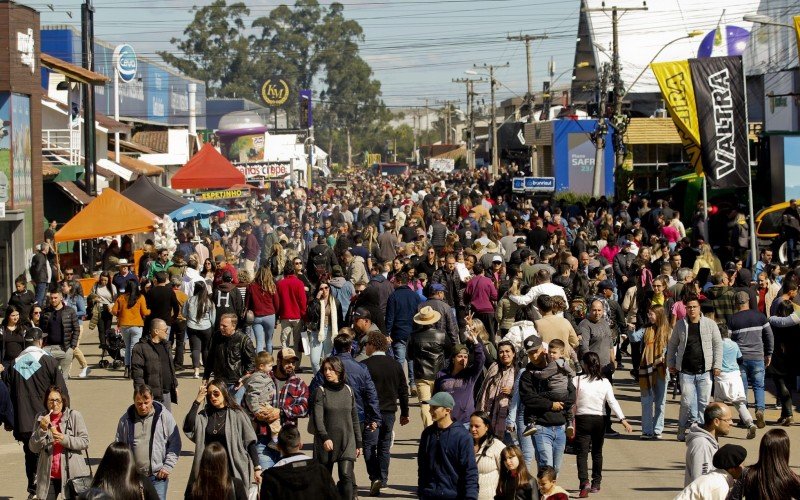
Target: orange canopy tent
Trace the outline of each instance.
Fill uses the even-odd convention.
[[[171,188],[176,189],[200,189],[211,188],[226,189],[236,184],[246,183],[245,176],[214,148],[210,143],[206,143],[171,179]]]
[[[111,189],[104,189],[100,195],[70,220],[54,235],[57,242],[78,240],[125,234],[148,232],[153,230],[156,215],[117,192]]]

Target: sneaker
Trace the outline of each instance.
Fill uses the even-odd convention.
[[[677,433],[677,440],[681,442],[685,442],[685,437],[686,429],[683,427],[679,427]]]
[[[588,483],[580,486],[580,492],[578,496],[580,498],[588,498],[589,496],[590,491],[590,487]]]
[[[643,440],[651,440],[655,438],[655,436],[651,434],[647,434],[645,433],[640,435],[640,439]]]
[[[80,378],[86,378],[88,375],[91,369],[87,366],[80,371],[80,372],[78,376]]]
[[[752,424],[751,424],[748,429],[747,436],[745,437],[749,440],[754,439],[756,435],[757,427],[756,425]]]
[[[764,414],[763,410],[757,410],[756,413],[756,420],[755,425],[756,425],[758,429],[763,429],[765,426]]]
[[[532,435],[536,433],[537,431],[535,424],[531,423],[526,425],[526,427],[523,432],[523,436],[527,437]]]
[[[575,435],[575,429],[573,425],[568,425],[565,432],[567,439],[573,439]]]
[[[619,432],[618,432],[611,427],[610,427],[606,429],[605,434],[606,437],[617,437],[620,435]]]
[[[371,482],[370,491],[370,496],[371,496],[375,497],[380,496],[380,491],[382,484],[381,480],[377,479]]]
[[[786,416],[780,423],[780,425],[785,426],[791,426],[793,423],[793,416]]]
[[[657,433],[653,435],[653,439],[657,440],[661,440],[662,439],[662,435],[661,433]]]
[[[596,493],[600,492],[601,488],[600,484],[593,484],[590,489],[591,494],[592,493]]]

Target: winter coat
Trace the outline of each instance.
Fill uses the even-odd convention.
[[[726,471],[721,469],[715,469],[697,478],[684,488],[675,498],[675,500],[726,500],[735,483],[735,479]]]
[[[717,324],[711,319],[701,316],[700,319],[700,333],[705,364],[704,371],[707,372],[713,369],[721,369],[722,363],[722,341]],[[687,341],[688,327],[688,322],[686,318],[677,322],[669,339],[666,360],[669,368],[675,368],[679,371],[681,371],[683,356]]]
[[[418,470],[418,481],[417,496],[422,500],[477,500],[479,488],[478,483],[478,474],[473,445],[473,439],[463,426],[455,422],[446,428],[441,430],[436,423],[426,428],[421,435],[417,456]]]
[[[261,498],[272,500],[340,500],[340,496],[330,473],[326,467],[315,460],[301,454],[285,456],[271,468],[262,473]]]
[[[89,435],[82,414],[67,407],[63,412],[59,426],[60,431],[66,436],[62,442],[61,476],[63,485],[71,478],[90,476],[90,470],[82,451],[89,447]],[[37,415],[34,421],[35,428],[29,442],[30,450],[38,455],[35,484],[37,498],[47,498],[50,485],[50,475],[54,441],[51,430],[43,431],[37,422],[50,412],[46,411]],[[65,498],[69,498],[64,491]],[[67,465],[70,470],[67,474]]]
[[[414,323],[413,319],[418,310],[418,306],[422,301],[417,293],[405,285],[397,288],[388,299],[386,310],[386,332],[391,337],[393,342],[403,341],[407,342],[414,328]]]
[[[180,434],[173,415],[158,402],[153,402],[154,412],[150,440],[150,466],[152,475],[163,469],[169,473],[173,470],[181,454],[181,441]],[[115,440],[127,444],[133,449],[134,443],[134,427],[137,415],[135,407],[131,405],[120,419],[118,423]]]
[[[64,351],[75,348],[78,344],[79,337],[81,332],[77,314],[75,310],[65,304],[61,312],[61,319],[63,336],[61,346]],[[45,334],[45,343],[47,343],[48,327],[51,318],[56,312],[51,306],[43,310],[40,322],[40,326]]]
[[[707,431],[695,423],[686,433],[685,473],[684,486],[685,487],[702,475],[709,473],[713,468],[712,461],[714,455],[719,448],[719,444],[716,438]]]
[[[529,362],[520,377],[519,386],[520,403],[524,406],[524,413],[526,417],[531,416],[535,417],[536,424],[543,426],[562,426],[566,424],[565,411],[552,411],[552,405],[554,401],[541,394],[549,391],[549,384],[547,380],[538,379],[533,376],[533,372],[544,368],[535,366]],[[568,384],[568,397],[561,402],[567,407],[573,405],[576,399],[575,388],[572,384]]]
[[[488,439],[482,443],[476,455],[476,463],[478,474],[479,493],[478,500],[494,500],[499,479],[501,467],[503,467],[501,455],[506,446],[500,438],[493,438],[490,444]]]
[[[364,259],[360,256],[354,256],[352,261],[345,270],[345,278],[355,286],[366,285],[369,281],[369,275],[367,272]]]
[[[449,343],[445,333],[432,325],[427,328],[413,332],[409,340],[407,351],[408,360],[413,360],[414,380],[434,380],[439,372],[443,369],[447,360],[451,357],[454,344]]]
[[[134,382],[134,388],[146,384],[152,388],[154,400],[163,401],[163,389],[168,390],[172,403],[177,404],[177,387],[178,383],[170,350],[168,345],[154,344],[151,337],[141,341],[133,346],[131,357],[131,377]],[[158,349],[166,349],[169,361],[169,373],[164,373]]]
[[[226,408],[222,411],[227,411],[224,432],[227,445],[226,450],[228,455],[229,465],[234,477],[241,480],[247,485],[253,483],[254,473],[254,466],[249,457],[247,448],[250,443],[256,441],[256,436],[249,418],[244,411]],[[197,411],[194,426],[187,430],[187,422],[184,420],[184,432],[189,439],[196,444],[189,484],[193,482],[198,474],[205,444],[206,429],[209,421],[209,411],[208,406],[198,411],[198,406],[194,403],[189,412]],[[186,419],[190,418],[188,413]]]
[[[330,292],[333,295],[340,305],[342,311],[348,311],[352,298],[355,294],[355,290],[354,285],[343,277],[334,277],[329,280]]]

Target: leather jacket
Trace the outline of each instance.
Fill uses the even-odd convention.
[[[208,361],[206,365],[203,378],[207,380],[211,378],[220,378],[229,384],[236,384],[247,373],[252,373],[255,368],[255,347],[248,336],[237,329],[229,338],[218,332],[214,333],[209,350]]]
[[[409,340],[408,347],[408,358],[414,361],[414,375],[416,379],[435,380],[437,373],[444,369],[446,361],[450,356],[454,347],[448,339],[445,333],[432,325],[424,329],[413,332]]]

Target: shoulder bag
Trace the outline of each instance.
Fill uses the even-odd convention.
[[[90,472],[89,476],[84,476],[72,477],[69,466],[69,460],[71,453],[70,449],[64,448],[64,453],[66,461],[66,467],[67,479],[65,487],[66,493],[66,497],[72,499],[78,499],[91,488],[93,472],[92,471],[87,448],[86,453],[86,459]],[[65,435],[67,430],[68,425],[65,429]]]

